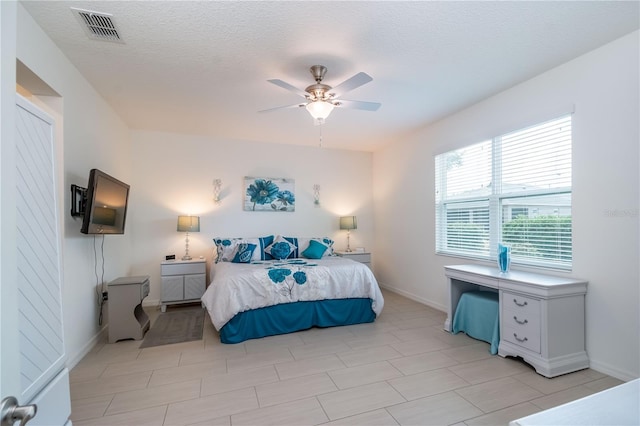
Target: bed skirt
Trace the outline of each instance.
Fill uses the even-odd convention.
[[[261,308],[240,313],[233,317],[220,331],[220,340],[224,343],[239,343],[249,339],[259,338],[272,335],[283,334],[308,329],[315,326],[320,327],[326,327],[374,322],[376,315],[371,306],[371,299],[359,298],[313,301],[302,301]]]

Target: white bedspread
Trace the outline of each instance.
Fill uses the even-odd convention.
[[[248,264],[224,262],[219,262],[212,267],[212,281],[202,298],[215,327],[219,330],[238,313],[253,309],[298,301],[309,301],[329,299],[368,298],[372,300],[372,308],[376,315],[380,314],[384,304],[384,300],[374,275],[367,266],[349,259],[331,256],[317,260],[303,259],[291,259],[280,261],[265,261]]]

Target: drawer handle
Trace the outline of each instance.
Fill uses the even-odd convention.
[[[528,339],[529,338],[525,337],[521,339],[518,337],[516,333],[513,333],[514,337],[517,341],[522,343],[528,341]]]
[[[522,321],[518,320],[516,316],[515,316],[512,318],[516,321],[515,322],[521,325],[527,324],[528,322],[527,318]]]
[[[518,303],[517,299],[514,298],[513,301],[517,306],[523,307],[528,305],[527,301],[524,301],[522,304]]]

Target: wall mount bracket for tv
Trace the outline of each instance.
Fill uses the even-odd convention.
[[[71,187],[71,217],[84,217],[87,201],[87,188],[82,187],[72,184]]]

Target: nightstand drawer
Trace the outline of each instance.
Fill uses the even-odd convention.
[[[148,296],[150,289],[150,284],[148,280],[141,285],[141,299],[143,299],[147,296]]]
[[[337,256],[348,258],[361,263],[370,264],[371,262],[371,253],[367,253],[347,252],[336,252]]]
[[[353,260],[363,263],[370,263],[371,261],[371,255],[369,254],[351,254],[347,256],[345,256]]]
[[[202,262],[184,263],[163,263],[161,266],[161,276],[177,275],[198,274],[202,274],[206,273],[206,264],[203,260]]]

